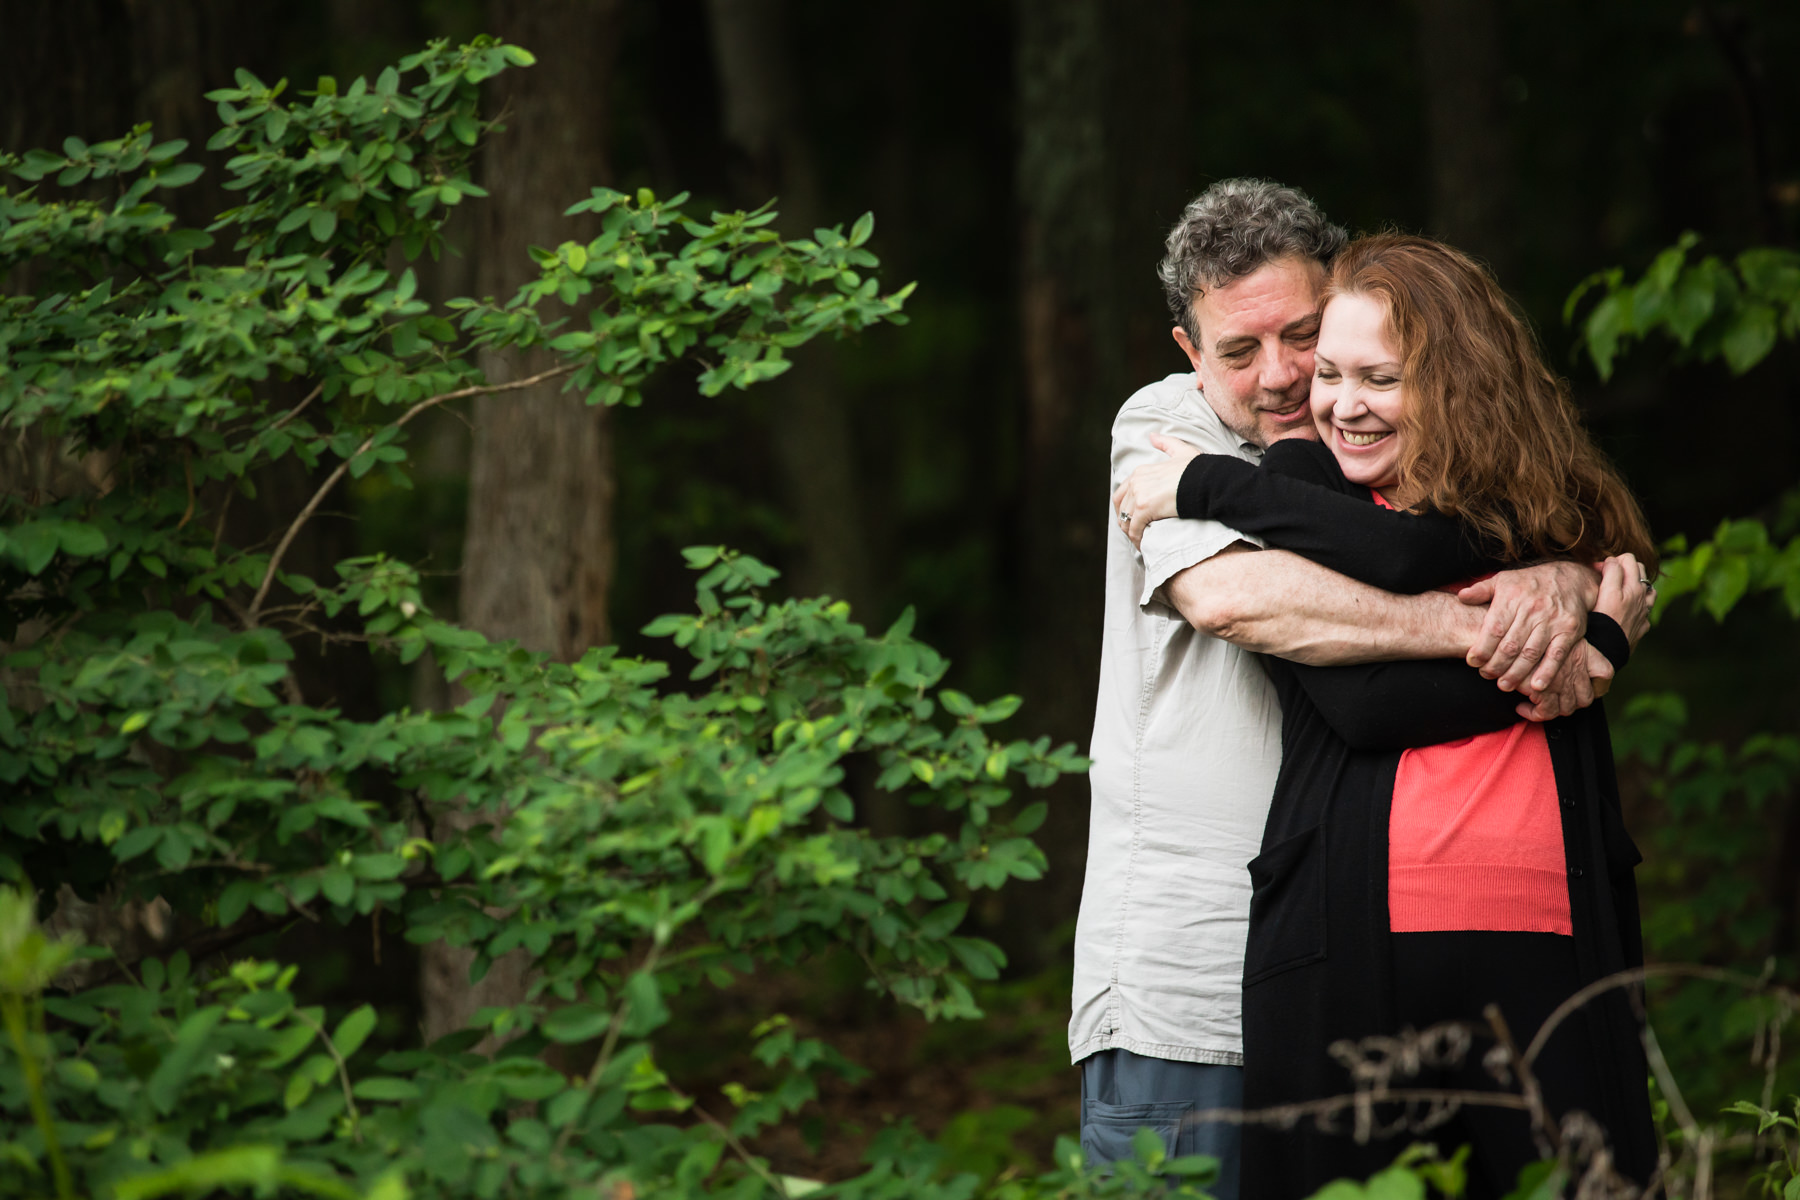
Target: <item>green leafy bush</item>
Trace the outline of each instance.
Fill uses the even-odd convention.
[[[600,235],[536,253],[540,275],[513,296],[427,304],[391,258],[437,251],[448,210],[482,191],[468,179],[473,147],[493,129],[476,110],[481,80],[531,61],[524,50],[481,39],[458,50],[439,44],[341,92],[329,78],[294,102],[248,74],[215,94],[235,205],[203,231],[180,227],[154,193],[191,182],[200,169],[142,127],[115,141],[3,158],[23,189],[0,192],[0,269],[32,285],[0,299],[0,422],[57,467],[49,483],[0,498],[0,633],[10,639],[0,720],[0,875],[17,883],[103,885],[112,904],[161,899],[195,953],[90,964],[97,985],[47,993],[52,954],[22,900],[5,901],[7,1046],[0,1073],[0,1195],[146,1196],[240,1185],[325,1196],[628,1194],[779,1194],[789,1189],[744,1142],[801,1107],[842,1058],[772,1015],[754,1045],[764,1076],[730,1089],[734,1112],[704,1113],[655,1063],[670,995],[842,945],[862,955],[873,987],[936,1017],[973,1015],[968,979],[993,978],[1004,961],[996,946],[958,933],[971,893],[1040,874],[1039,805],[1017,807],[1011,792],[1083,767],[1070,749],[991,736],[1017,699],[981,704],[941,685],[947,664],[900,623],[873,637],[838,602],[766,598],[773,570],[722,548],[694,548],[697,609],[650,626],[692,660],[679,687],[667,665],[596,647],[576,663],[552,663],[434,616],[413,567],[380,555],[341,561],[330,578],[288,570],[284,556],[335,484],[373,471],[407,487],[406,425],[433,405],[488,390],[472,359],[482,347],[548,345],[566,384],[594,403],[636,403],[651,372],[686,358],[708,395],[780,374],[796,344],[897,319],[907,290],[882,295],[866,248],[873,221],[784,242],[763,212],[690,219],[675,200],[598,190],[571,208],[597,215]],[[294,998],[294,967],[208,954],[299,918],[344,922],[360,915],[395,921],[409,940],[472,946],[478,975],[497,956],[522,947],[534,966],[530,998],[433,1045],[376,1053],[370,1007],[332,1013]],[[393,710],[362,721],[308,699],[293,664],[323,623],[378,657],[437,671],[466,698],[451,711]],[[233,545],[225,507],[289,459],[319,483],[277,539]],[[892,1140],[844,1195],[968,1196],[975,1182]],[[876,836],[857,824],[844,772],[853,759],[869,761],[878,786],[943,814],[930,836]],[[1156,1170],[1067,1186],[1071,1195],[1165,1190]],[[434,842],[414,833],[448,808],[477,819]],[[582,313],[563,325],[540,310],[552,298]]]

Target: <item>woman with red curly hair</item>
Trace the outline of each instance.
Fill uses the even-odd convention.
[[[1265,1200],[1306,1196],[1335,1177],[1367,1177],[1422,1132],[1450,1150],[1471,1144],[1470,1196],[1506,1195],[1522,1167],[1558,1147],[1586,1170],[1647,1182],[1656,1162],[1635,988],[1611,988],[1547,1026],[1564,999],[1642,959],[1633,868],[1639,856],[1623,826],[1603,705],[1543,724],[1521,719],[1518,702],[1458,660],[1324,668],[1266,659],[1284,707],[1284,758],[1259,857],[1250,864],[1253,892],[1244,979],[1245,1108],[1253,1109],[1327,1099],[1384,1077],[1388,1087],[1521,1093],[1519,1065],[1504,1090],[1483,1066],[1482,1045],[1506,1034],[1522,1052],[1545,1122],[1504,1104],[1382,1104],[1285,1129],[1245,1127],[1242,1194]],[[1147,516],[1206,517],[1392,592],[1461,585],[1502,568],[1549,558],[1604,563],[1600,599],[1579,652],[1622,666],[1646,621],[1645,592],[1627,585],[1655,574],[1656,553],[1637,503],[1584,431],[1565,384],[1548,369],[1528,329],[1489,274],[1464,254],[1429,239],[1384,233],[1354,241],[1332,263],[1310,400],[1319,442],[1294,438],[1271,445],[1261,465],[1205,454],[1188,463],[1173,497],[1133,492],[1132,509]],[[1369,1041],[1437,1027],[1426,1042]]]

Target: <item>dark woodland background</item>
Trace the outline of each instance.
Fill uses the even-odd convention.
[[[696,211],[780,202],[781,228],[795,234],[873,211],[885,285],[919,281],[907,325],[805,352],[792,373],[753,391],[705,401],[682,372],[664,378],[638,410],[590,410],[549,397],[494,397],[441,419],[414,442],[419,490],[385,493],[373,474],[299,554],[318,564],[381,548],[427,565],[442,612],[565,658],[605,639],[652,653],[637,629],[690,600],[679,547],[726,542],[779,565],[794,591],[842,596],[878,628],[913,604],[923,636],[954,659],[950,683],[975,695],[1023,694],[1016,730],[1086,744],[1099,646],[1100,564],[1107,527],[1106,432],[1117,405],[1138,386],[1184,367],[1153,274],[1164,232],[1190,197],[1216,178],[1259,174],[1303,187],[1355,232],[1392,227],[1441,235],[1487,260],[1532,320],[1599,437],[1641,496],[1658,535],[1705,536],[1724,516],[1775,517],[1800,475],[1800,357],[1790,343],[1743,379],[1641,347],[1603,387],[1561,317],[1564,298],[1591,271],[1619,264],[1633,274],[1687,229],[1712,253],[1794,243],[1800,212],[1800,5],[1784,2],[1457,0],[1240,6],[1171,0],[905,0],[855,5],[813,0],[190,0],[10,0],[0,7],[0,145],[9,150],[115,136],[137,121],[202,146],[216,123],[203,91],[228,84],[237,66],[306,90],[316,76],[373,73],[431,38],[497,33],[539,56],[495,91],[510,128],[484,147],[480,182],[492,193],[452,224],[453,254],[425,272],[431,294],[511,292],[530,265],[524,247],[583,235],[560,212],[594,185],[692,192]],[[1062,789],[1040,838],[1054,868],[1041,884],[1010,888],[975,915],[1013,956],[980,1035],[927,1029],[874,1004],[830,968],[766,986],[805,1019],[855,1030],[875,1078],[838,1100],[871,1122],[906,1111],[937,1132],[948,1113],[973,1106],[999,1113],[964,1149],[970,1155],[1016,1154],[1004,1126],[1074,1107],[1062,1036],[1070,943],[1086,841],[1085,786]],[[1752,600],[1725,626],[1683,610],[1665,619],[1614,694],[1678,688],[1707,738],[1800,726],[1800,641],[1774,603]],[[1719,835],[1739,841],[1747,934],[1725,945],[1700,926],[1686,953],[1729,960],[1800,952],[1800,813],[1784,793]],[[357,931],[310,947],[326,986],[383,994],[392,1022],[416,1020],[417,972],[391,952],[378,970]],[[356,711],[445,701],[343,649],[309,666],[308,697]],[[1646,850],[1645,887],[1675,898],[1710,862]],[[203,220],[232,201],[207,180],[179,194],[189,220]],[[292,510],[306,480],[270,480],[268,512]],[[868,819],[901,829],[912,817],[868,798]],[[697,1028],[731,1029],[731,1012],[693,1013]],[[495,377],[528,373],[529,362],[494,360]],[[710,1042],[696,1031],[692,1059],[703,1070]],[[1640,829],[1658,813],[1634,793]]]

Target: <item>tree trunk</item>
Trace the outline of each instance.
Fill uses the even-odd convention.
[[[460,621],[492,638],[515,639],[527,648],[569,661],[608,639],[607,596],[614,562],[612,444],[607,410],[560,393],[556,383],[475,402],[468,520],[461,574]],[[488,7],[488,30],[533,51],[537,65],[508,71],[496,80],[490,103],[507,125],[483,146],[481,167],[486,225],[477,242],[477,289],[504,299],[537,273],[526,247],[594,237],[596,223],[563,217],[564,210],[608,178],[607,143],[611,72],[619,41],[622,4],[617,0],[492,0]],[[496,961],[479,984],[470,985],[470,953],[436,945],[425,948],[422,985],[427,1040],[458,1029],[483,1005],[516,1003],[525,995],[525,958],[517,953]],[[554,364],[543,351],[482,354],[481,366],[491,383],[522,378]]]
[[[1022,688],[1030,727],[1085,746],[1093,723],[1102,621],[1102,580],[1107,519],[1109,431],[1112,416],[1130,392],[1182,364],[1172,346],[1154,272],[1163,235],[1193,187],[1182,158],[1182,5],[1172,0],[1115,7],[1096,0],[1023,0],[1018,4],[1020,139],[1016,186],[1020,219],[1020,334],[1025,396],[1023,432],[1025,466],[1023,616],[1026,623]],[[1044,883],[1009,903],[1006,940],[1019,966],[1030,970],[1054,953],[1049,930],[1076,910],[1085,858],[1088,785],[1079,778],[1057,784],[1041,837],[1052,867]]]
[[[1496,0],[1421,0],[1418,32],[1431,168],[1431,233],[1487,262],[1503,284],[1509,281],[1516,263],[1517,242],[1512,224],[1512,174],[1504,90],[1504,50]]]
[[[796,366],[786,375],[761,387],[772,402],[772,440],[791,516],[800,534],[801,552],[790,581],[797,594],[827,594],[848,600],[863,621],[877,619],[866,522],[858,489],[853,421],[843,390],[837,386],[830,346],[817,343],[796,353]],[[785,5],[778,0],[707,0],[726,140],[737,156],[733,173],[734,200],[749,208],[778,197],[779,227],[790,236],[808,236],[825,219],[814,157],[792,85],[796,72],[789,56]]]

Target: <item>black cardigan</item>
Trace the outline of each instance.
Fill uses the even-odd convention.
[[[1507,727],[1517,721],[1518,694],[1502,692],[1459,659],[1316,668],[1267,658],[1284,710],[1284,756],[1259,857],[1249,865],[1253,887],[1244,980],[1245,1106],[1252,1109],[1337,1095],[1352,1090],[1347,1073],[1325,1053],[1333,1041],[1396,1033],[1387,905],[1388,816],[1400,750]],[[1227,456],[1201,455],[1184,472],[1177,495],[1180,516],[1211,518],[1365,582],[1397,592],[1419,592],[1503,566],[1449,517],[1385,510],[1344,479],[1327,447],[1289,439],[1269,448],[1261,469]],[[1596,704],[1545,726],[1559,794],[1577,960],[1583,985],[1643,961],[1633,867],[1641,859],[1623,825],[1604,707]],[[1619,1170],[1644,1183],[1657,1161],[1635,995],[1613,989],[1579,1014],[1610,1090],[1604,1111],[1591,1114],[1608,1129]],[[1366,1176],[1388,1164],[1400,1147],[1398,1140],[1359,1146],[1345,1133],[1322,1133],[1307,1120],[1290,1130],[1245,1126],[1243,1194],[1269,1200],[1306,1196],[1331,1178]],[[1587,629],[1590,642],[1621,666],[1630,646],[1616,622],[1595,613]]]

